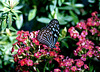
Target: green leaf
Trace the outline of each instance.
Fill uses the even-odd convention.
[[[82,4],[75,4],[74,6],[78,8],[83,8],[85,6]]]
[[[53,12],[54,10],[54,6],[52,5],[50,5],[50,12]]]
[[[18,17],[19,19],[17,12],[16,13],[13,9],[12,11],[18,20]]]
[[[24,5],[22,5],[14,7],[15,10],[21,9],[23,6]]]
[[[79,9],[75,8],[74,7],[74,11],[79,15],[80,15],[80,13]]]
[[[90,68],[89,72],[92,72],[93,70],[93,66],[90,62],[89,64],[89,70]]]
[[[36,19],[40,22],[45,23],[49,23],[50,21],[50,19],[48,18],[43,17]]]
[[[6,20],[5,18],[2,23],[2,30],[3,30],[7,27]]]
[[[74,12],[70,10],[71,11],[69,11],[72,17],[73,17],[73,21],[77,24],[79,21],[78,17],[74,14]]]
[[[52,0],[52,1],[54,8],[56,8],[57,2],[57,0]]]
[[[65,16],[65,20],[69,21],[69,22],[73,20],[72,16]]]
[[[9,13],[8,16],[8,22],[9,28],[12,24],[12,13]]]
[[[17,13],[23,13],[21,11],[12,9]]]
[[[38,10],[35,9],[31,9],[33,10],[30,10],[28,17],[28,21],[32,21],[30,20],[34,19],[35,15],[36,17],[36,11]]]
[[[65,6],[63,7],[59,7],[59,9],[66,10],[72,10],[74,8],[71,6]]]
[[[9,29],[13,31],[18,31],[16,29],[11,26]]]
[[[71,5],[71,2],[64,2],[63,4],[67,5]]]
[[[68,44],[64,41],[62,41],[63,45],[65,45],[66,48],[69,48]]]
[[[60,25],[64,25],[68,23],[65,21],[64,14],[60,14],[58,11],[57,16],[59,18],[57,18],[59,22]]]
[[[16,21],[16,25],[19,30],[22,26],[23,22],[23,16],[22,13]]]
[[[58,0],[58,4],[60,7],[65,0]]]

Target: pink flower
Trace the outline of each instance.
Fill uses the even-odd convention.
[[[90,31],[92,34],[93,35],[99,31],[95,28],[91,29]]]
[[[74,38],[74,39],[78,37],[79,36],[79,32],[75,30],[74,30],[70,32],[70,36]]]
[[[65,63],[64,62],[60,62],[59,65],[61,67],[65,66]]]
[[[100,52],[100,46],[96,46],[95,49],[96,47],[99,52]]]
[[[87,56],[92,57],[93,53],[90,49],[87,53]]]
[[[69,72],[69,69],[64,69],[63,72]]]
[[[47,55],[47,51],[43,49],[40,50],[40,51],[43,55]]]
[[[29,59],[27,61],[27,66],[33,66],[33,61]]]
[[[23,48],[19,48],[17,53],[19,54],[17,55],[21,55],[24,51]]]
[[[72,63],[70,61],[66,61],[65,64],[65,66],[72,66]]]
[[[86,54],[82,54],[81,59],[81,60],[86,61]]]
[[[97,13],[99,12],[95,11],[90,14],[93,16],[97,16]]]
[[[71,69],[73,71],[77,71],[77,67],[76,66],[72,66]]]
[[[78,54],[78,53],[75,49],[74,51],[74,55],[77,56]]]
[[[88,26],[92,26],[92,22],[88,21],[90,22],[87,22],[87,24]]]
[[[96,36],[100,36],[100,31],[98,31],[98,35]]]
[[[82,31],[81,36],[83,37],[87,37],[85,36],[89,34],[85,31]]]
[[[84,63],[84,68],[87,69],[89,68],[86,63],[85,65]]]
[[[27,69],[27,71],[23,70],[22,72],[29,72]]]
[[[78,46],[76,50],[77,52],[82,50],[82,47],[80,46]]]
[[[33,38],[31,39],[34,41],[31,41],[37,45],[39,45],[39,41],[37,39]]]
[[[19,60],[18,55],[19,54],[15,54],[14,57],[14,61],[17,62]]]
[[[93,20],[92,16],[91,18],[88,18],[87,20],[88,22],[92,22]]]
[[[87,29],[86,24],[83,22],[79,22],[76,26],[77,28],[81,29],[84,28],[82,29]]]
[[[98,26],[98,23],[97,22],[93,22],[92,25],[93,26]]]
[[[58,56],[62,59],[64,59],[64,55],[60,55]]]
[[[14,51],[14,47],[16,46],[13,46],[11,52],[12,54]]]
[[[73,32],[74,29],[75,31],[75,27],[70,27],[68,30],[68,32]]]
[[[80,67],[84,65],[84,62],[80,60],[79,59],[76,63],[77,66]]]
[[[94,47],[92,45],[88,45],[87,49],[88,48],[90,50],[92,50]]]
[[[77,28],[82,29],[83,25],[82,26],[82,22],[79,22],[76,26]]]
[[[55,51],[49,51],[50,56],[56,56],[57,55]]]
[[[61,60],[59,57],[57,57],[53,59],[55,60],[59,63]]]
[[[25,47],[24,50],[28,51],[30,48],[31,47]]]
[[[26,59],[23,59],[18,62],[18,64],[19,62],[21,66],[27,65],[26,64]]]
[[[35,53],[34,52],[34,56],[37,58],[39,58],[41,55],[41,53],[39,52]]]
[[[60,72],[62,71],[58,68],[54,69],[54,72]]]
[[[79,37],[78,35],[79,41],[85,41],[85,37],[84,37],[80,35]]]

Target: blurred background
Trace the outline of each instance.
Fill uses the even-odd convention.
[[[0,0],[0,71],[6,72],[10,72],[14,71],[14,63],[13,58],[11,53],[12,45],[12,44],[16,42],[16,40],[17,34],[16,36],[17,31],[22,30],[32,32],[30,31],[35,31],[39,30],[43,27],[47,25],[50,21],[51,20],[55,18],[58,19],[58,20],[60,24],[60,35],[58,40],[60,43],[60,47],[62,51],[62,54],[65,53],[64,55],[66,56],[73,57],[73,48],[77,46],[74,43],[76,43],[77,42],[71,39],[67,31],[69,27],[74,26],[80,21],[88,20],[86,19],[90,17],[91,17],[91,13],[95,11],[97,11],[99,13],[98,16],[100,16],[100,4],[100,0]],[[70,47],[70,42],[72,45]],[[67,53],[65,52],[63,51],[67,51]],[[73,43],[72,44],[71,42],[73,41]],[[99,65],[98,66],[99,68]]]

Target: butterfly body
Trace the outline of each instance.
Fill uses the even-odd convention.
[[[49,24],[47,24],[49,25],[45,27],[40,30],[38,34],[37,38],[39,42],[46,45],[51,48],[54,48],[56,43],[58,39],[59,33],[59,24],[58,20],[54,19],[52,20],[51,20]]]

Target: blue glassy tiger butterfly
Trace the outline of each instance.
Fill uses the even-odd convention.
[[[55,45],[58,39],[59,33],[59,23],[57,19],[52,19],[48,25],[40,30],[38,34],[37,38],[39,42],[46,45],[51,48],[55,48]]]

